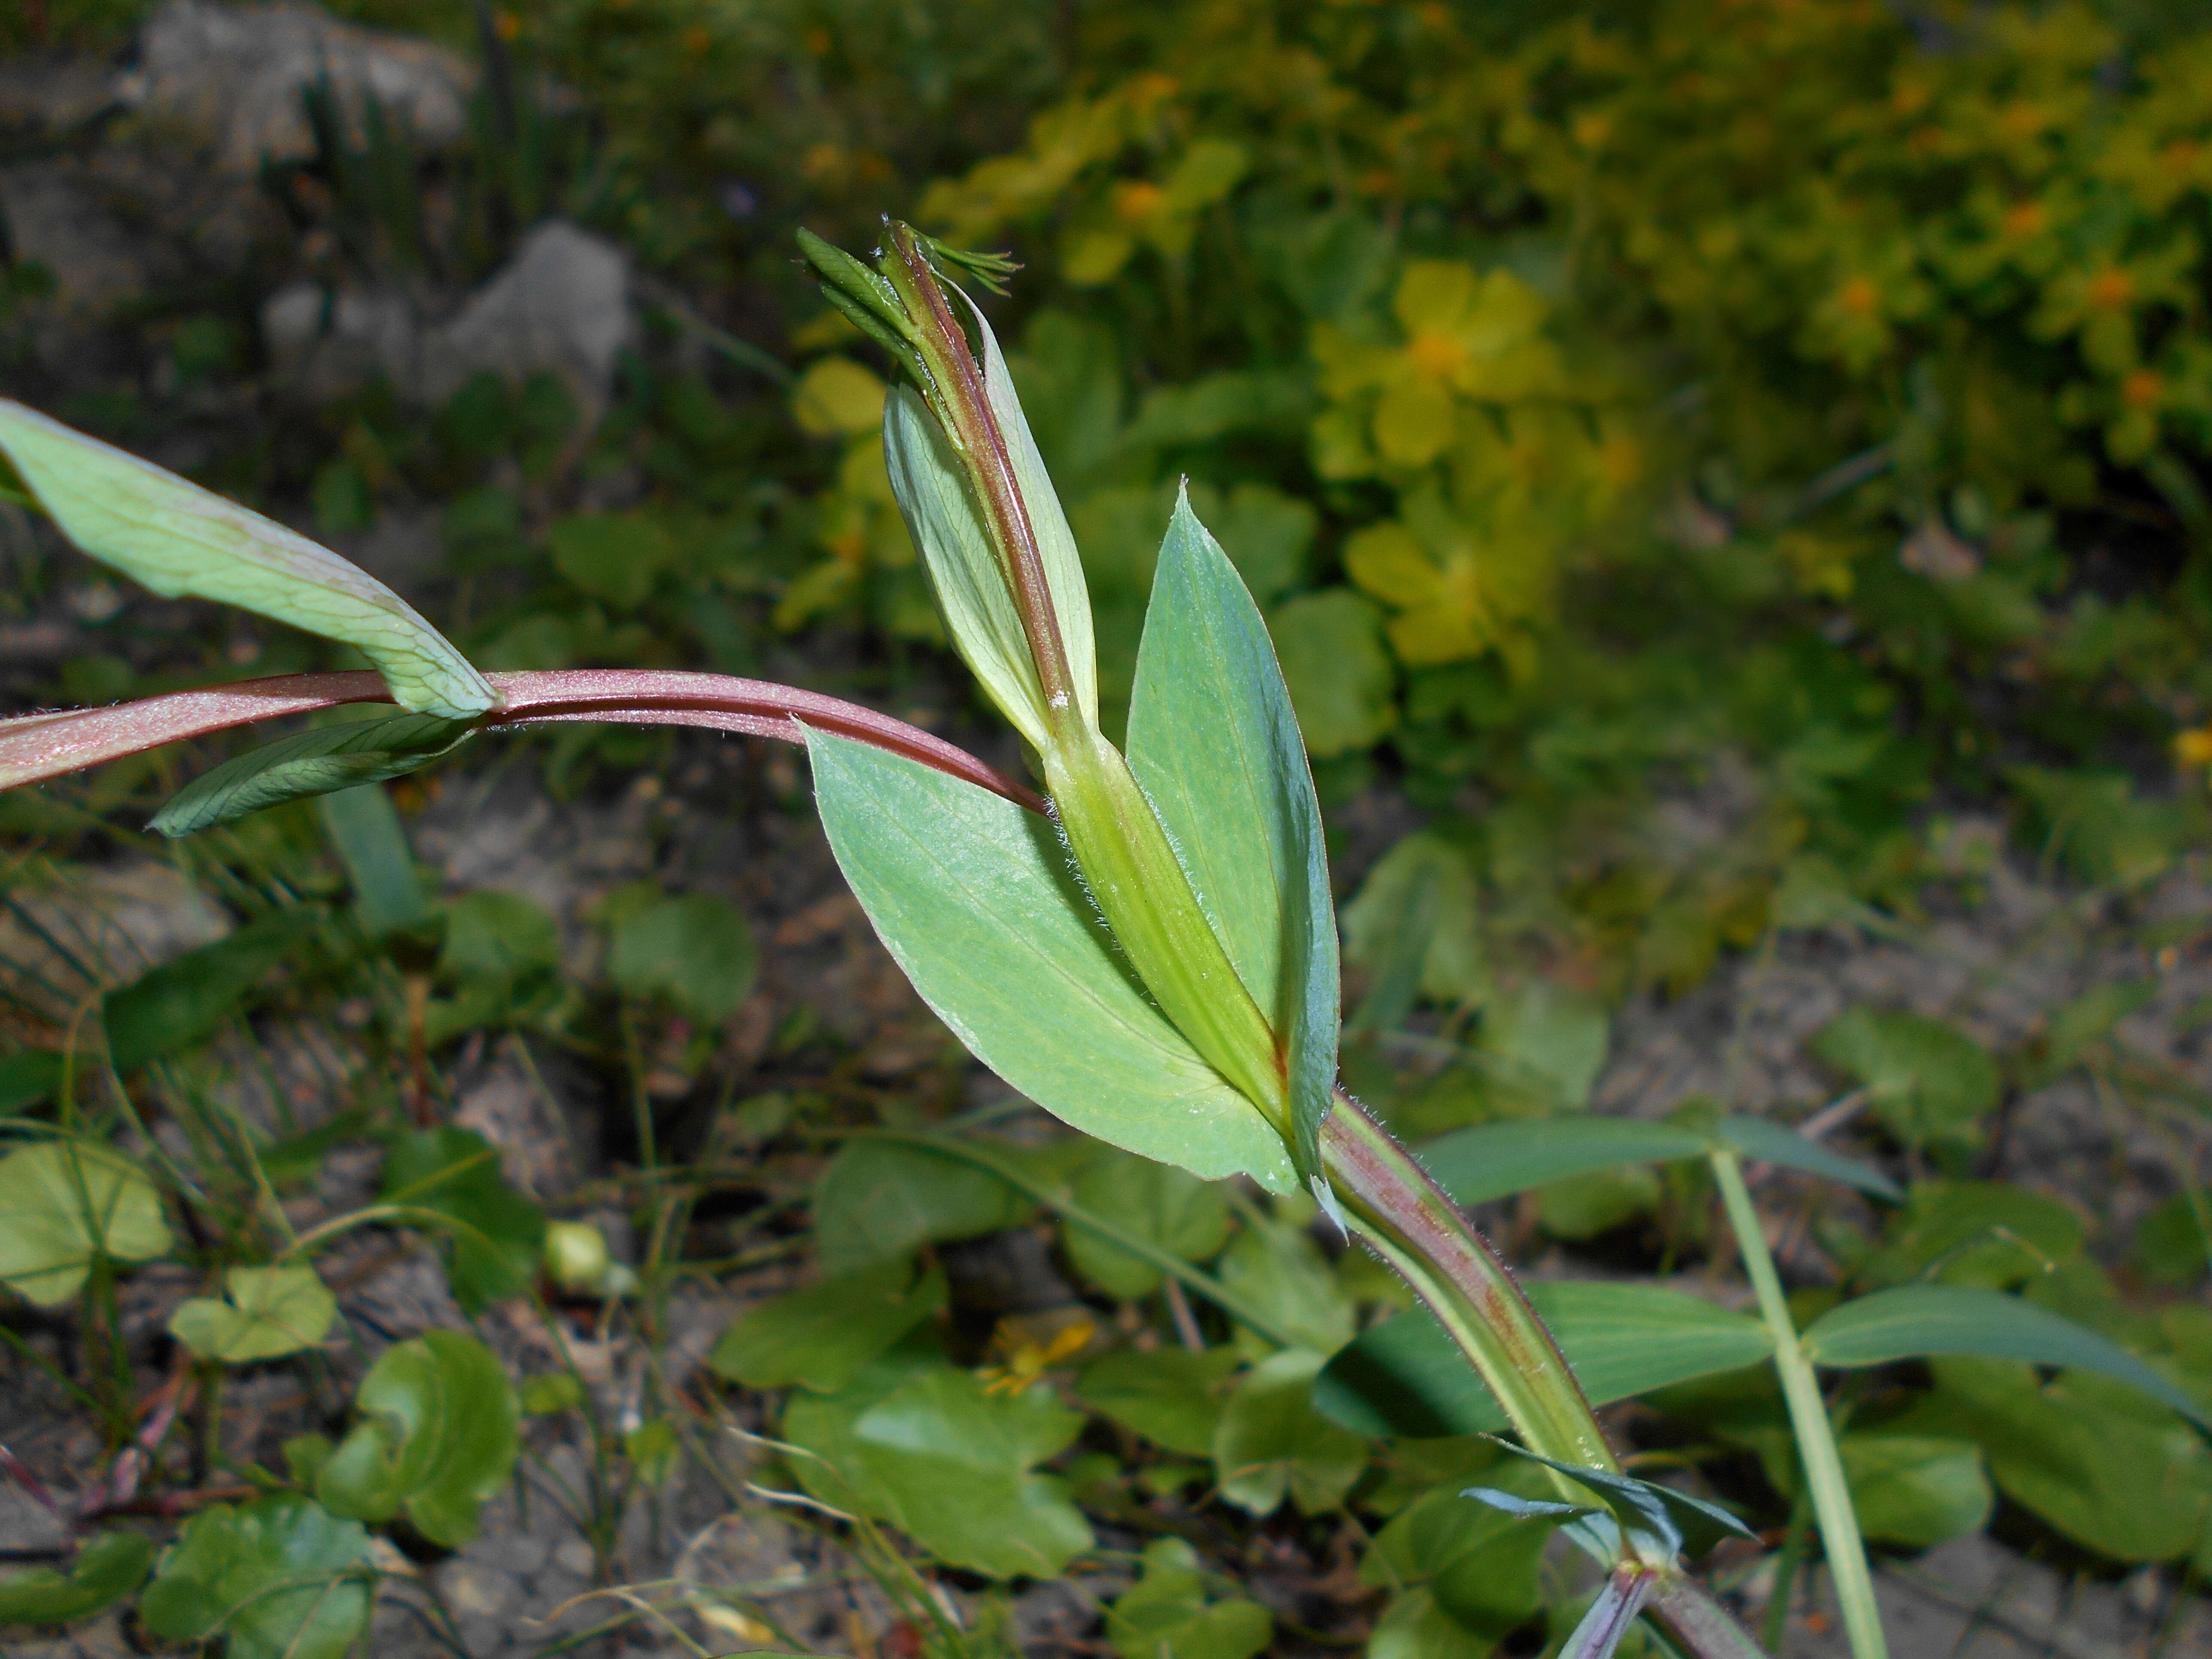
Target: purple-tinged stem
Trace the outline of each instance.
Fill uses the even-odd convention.
[[[1031,811],[1043,811],[1042,797],[975,757],[920,728],[841,699],[772,683],[696,672],[610,669],[496,673],[487,676],[503,703],[479,723],[485,728],[579,721],[691,726],[803,744],[806,728],[833,732],[890,750],[981,787]],[[392,702],[389,689],[374,672],[277,677],[96,708],[34,714],[0,721],[0,790],[37,782],[174,742],[270,720],[351,704]]]

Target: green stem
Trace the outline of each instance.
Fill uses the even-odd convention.
[[[1741,1157],[1730,1149],[1714,1151],[1711,1161],[1742,1260],[1774,1344],[1775,1358],[1826,1555],[1833,1578],[1853,1659],[1887,1659],[1887,1649],[1863,1543],[1826,1405],[1812,1363],[1804,1352],[1748,1189],[1742,1179]]]
[[[1804,1559],[1812,1516],[1811,1494],[1800,1465],[1800,1486],[1794,1497],[1783,1547],[1776,1563],[1771,1594],[1765,1611],[1761,1640],[1771,1652],[1779,1653],[1786,1635],[1790,1597]]]
[[[1553,1340],[1501,1258],[1407,1151],[1341,1092],[1321,1133],[1323,1164],[1360,1236],[1411,1285],[1482,1376],[1528,1449],[1564,1463],[1619,1474],[1619,1465],[1577,1380]]]

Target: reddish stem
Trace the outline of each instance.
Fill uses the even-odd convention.
[[[485,727],[581,721],[691,726],[804,744],[806,728],[834,732],[896,753],[985,788],[1033,811],[1044,810],[1041,797],[965,751],[917,727],[842,700],[781,684],[705,673],[614,669],[497,673],[487,676],[503,703],[481,722]],[[40,781],[173,742],[270,720],[349,704],[392,702],[383,679],[373,672],[270,678],[99,708],[36,714],[0,720],[0,790]]]

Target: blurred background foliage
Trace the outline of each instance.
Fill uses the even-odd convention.
[[[809,291],[790,258],[793,226],[859,240],[890,210],[961,242],[1011,247],[1027,269],[995,318],[1091,570],[1110,701],[1124,697],[1152,557],[1179,477],[1266,606],[1331,805],[1388,783],[1426,818],[1354,907],[1352,951],[1379,987],[1395,949],[1431,999],[1504,1013],[1538,980],[1595,999],[1695,986],[1726,949],[1975,874],[1954,812],[2000,805],[2026,844],[2087,880],[2141,886],[2198,836],[2212,730],[2208,191],[2212,191],[2212,39],[2181,5],[1887,6],[1873,0],[1632,0],[1563,9],[1218,0],[1153,7],[1001,0],[549,0],[500,9],[347,0],[340,12],[492,54],[511,93],[456,155],[398,169],[336,126],[286,206],[331,231],[329,271],[389,282],[411,268],[481,275],[531,220],[561,210],[623,240],[642,264],[651,327],[606,410],[580,411],[557,383],[473,381],[428,422],[370,392],[211,456],[200,476],[256,499],[305,493],[326,533],[365,532],[394,501],[440,504],[460,634],[489,667],[685,662],[895,689],[941,643],[881,465],[879,366]],[[0,46],[120,41],[141,9],[119,0],[47,0],[0,21]],[[252,364],[251,313],[175,318],[170,354],[184,378]],[[633,765],[658,738],[580,731],[554,745],[556,787],[582,787],[598,758]],[[112,696],[115,665],[80,659],[57,692]],[[76,408],[118,438],[186,414]]]

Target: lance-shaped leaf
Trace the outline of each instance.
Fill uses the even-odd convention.
[[[884,943],[928,1005],[977,1057],[1021,1092],[1076,1129],[1212,1180],[1245,1172],[1279,1193],[1295,1184],[1280,1139],[1261,1112],[1226,1083],[1140,991],[1067,869],[1066,855],[1048,824],[999,797],[896,756],[817,732],[810,738],[819,811],[838,864]]]
[[[1465,1206],[1482,1203],[1565,1177],[1631,1164],[1705,1158],[1721,1143],[1752,1158],[1840,1182],[1893,1201],[1901,1196],[1893,1183],[1878,1171],[1769,1121],[1733,1115],[1718,1121],[1710,1134],[1681,1124],[1573,1113],[1556,1117],[1478,1125],[1439,1137],[1420,1148],[1423,1164],[1455,1200]]]
[[[1816,1320],[1800,1337],[1808,1356],[1818,1365],[1845,1369],[1876,1365],[1909,1358],[1962,1356],[2017,1360],[2094,1371],[2137,1388],[2185,1416],[2212,1429],[2212,1420],[2183,1390],[2109,1339],[2052,1310],[1997,1291],[1929,1283],[1883,1290],[1842,1304]]]
[[[483,714],[498,702],[491,687],[459,653],[396,593],[354,565],[301,535],[173,475],[11,401],[0,398],[0,449],[73,544],[166,597],[193,596],[236,606],[314,635],[354,645],[377,664],[399,703],[411,710],[458,719]]]
[[[1500,1440],[1499,1444],[1515,1455],[1562,1474],[1590,1492],[1609,1513],[1624,1534],[1638,1541],[1638,1553],[1656,1565],[1686,1551],[1692,1558],[1705,1553],[1728,1535],[1753,1539],[1758,1535],[1731,1513],[1716,1504],[1657,1484],[1620,1474],[1564,1463]],[[1472,1488],[1465,1495],[1492,1502],[1489,1488]]]
[[[1771,1357],[1771,1339],[1759,1321],[1660,1285],[1589,1281],[1540,1281],[1526,1286],[1593,1407],[1681,1382],[1753,1364]],[[1361,1433],[1426,1437],[1500,1431],[1507,1422],[1503,1410],[1438,1322],[1424,1310],[1394,1316],[1372,1328],[1336,1354],[1316,1385],[1316,1408]]]
[[[1208,918],[1237,973],[1276,1034],[1285,1069],[1297,1172],[1310,1183],[1320,1179],[1319,1129],[1332,1104],[1340,1020],[1339,952],[1320,811],[1301,735],[1264,622],[1231,562],[1190,510],[1187,493],[1181,495],[1161,552],[1140,648],[1129,720],[1128,762],[1173,843]]]
[[[221,825],[272,805],[396,778],[418,769],[455,749],[472,733],[469,723],[429,714],[407,714],[310,730],[283,738],[216,767],[179,791],[155,816],[149,827],[173,839]]]
[[[1050,742],[1050,720],[1029,644],[1012,594],[950,441],[920,396],[909,387],[898,386],[886,398],[884,422],[885,458],[895,494],[954,645],[997,708],[1033,747],[1042,748]]]

